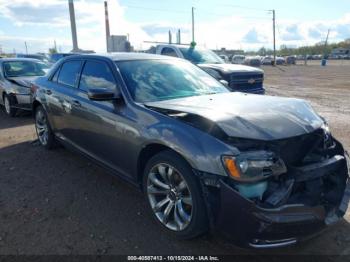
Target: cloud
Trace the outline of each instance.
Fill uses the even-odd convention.
[[[310,38],[315,39],[320,39],[322,35],[322,34],[319,29],[315,28],[311,28],[310,27],[309,32],[308,34]]]
[[[286,27],[285,28],[285,32],[282,34],[281,39],[285,41],[302,40],[304,39],[299,28],[297,24],[293,24]]]
[[[21,26],[25,24],[28,25],[40,25],[63,26],[67,26],[68,23],[66,7],[61,4],[54,4],[49,6],[48,5],[44,6],[28,6],[16,5],[7,7],[7,16],[17,24]]]
[[[256,29],[251,29],[245,36],[244,35],[243,42],[248,43],[265,43],[266,41],[266,37],[264,36],[259,35]]]
[[[344,39],[346,38],[350,38],[350,23],[348,24],[341,24],[336,26],[335,30],[337,34],[337,37],[340,38]]]
[[[153,24],[149,24],[141,25],[141,29],[146,33],[151,36],[153,36],[159,34],[168,34],[169,30],[173,33],[175,33],[178,31],[179,27],[174,27],[173,25],[164,23],[163,24],[159,24],[151,23]],[[189,31],[187,28],[183,28],[183,26],[181,26],[182,30],[181,29],[181,33],[189,33]]]
[[[28,0],[0,0],[0,15],[6,18],[16,27],[28,27],[33,34],[30,38],[26,37],[22,37],[20,43],[14,43],[13,38],[2,39],[3,45],[11,52],[14,46],[20,52],[24,52],[22,43],[25,41],[29,42],[43,43],[32,48],[30,52],[47,51],[47,45],[44,43],[51,43],[50,47],[52,47],[53,39],[55,39],[58,45],[62,47],[63,51],[69,51],[72,49],[71,44],[71,36],[68,6],[68,1],[64,0],[38,0],[34,1]],[[74,0],[79,48],[93,50],[100,52],[105,52],[106,48],[105,37],[105,28],[104,5],[102,0]],[[130,34],[131,40],[137,44],[142,43],[142,41],[149,38],[148,34],[143,30],[140,25],[128,22],[124,17],[124,7],[120,6],[116,0],[108,0],[111,34]],[[39,32],[45,32],[48,36],[43,38],[41,34],[36,35],[36,29]]]
[[[0,16],[8,20],[14,29],[20,28],[28,30],[31,34],[30,38],[15,34],[17,30],[6,36],[6,30],[2,27],[4,33],[0,36],[3,49],[11,51],[14,47],[20,52],[24,52],[23,42],[26,41],[32,52],[47,51],[48,47],[52,47],[54,39],[63,51],[71,51],[71,37],[68,6],[67,0],[0,0]],[[237,15],[221,15],[215,20],[197,19],[195,37],[197,44],[210,48],[223,47],[235,49],[242,48],[250,50],[262,47],[272,48],[272,24],[270,16],[260,19],[248,18]],[[181,23],[170,20],[152,22],[148,21],[138,22],[131,22],[124,16],[128,5],[122,5],[116,0],[108,0],[109,7],[110,27],[112,34],[129,34],[131,42],[137,49],[150,47],[143,41],[168,41],[168,31],[172,30],[174,41],[176,29],[181,29],[181,38],[183,43],[191,42],[191,23]],[[282,18],[278,20],[278,26],[276,31],[277,45],[297,46],[313,44],[323,40],[326,36],[328,28],[331,28],[330,42],[340,41],[346,38],[350,38],[350,13],[336,20],[302,21]],[[104,9],[102,0],[74,0],[75,6],[78,40],[79,47],[83,49],[90,49],[100,52],[104,52],[106,47],[105,38],[105,32]]]

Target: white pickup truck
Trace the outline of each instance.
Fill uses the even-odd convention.
[[[227,81],[229,87],[231,91],[236,91],[259,94],[264,94],[265,90],[263,86],[264,75],[264,71],[258,68],[248,66],[231,64],[226,63],[216,54],[210,50],[198,47],[191,47],[183,45],[167,44],[156,45],[156,54],[177,57],[185,59],[197,65],[204,70],[217,79]]]

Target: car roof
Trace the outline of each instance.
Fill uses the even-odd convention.
[[[48,54],[52,56],[53,55],[77,55],[80,53],[74,53],[69,52],[65,53],[56,53]]]
[[[22,61],[27,61],[38,62],[42,62],[41,60],[32,58],[0,58],[0,61],[3,62],[7,62]]]
[[[19,53],[15,55],[18,56],[24,56],[22,57],[31,56],[40,56],[40,57],[45,55],[41,54],[23,54]]]
[[[119,53],[98,54],[81,54],[69,56],[64,59],[66,60],[73,59],[78,57],[81,58],[106,58],[110,59],[114,61],[121,61],[140,60],[156,60],[154,59],[161,60],[179,60],[179,58],[172,57],[168,56],[151,54],[145,53],[139,53],[131,52],[129,53],[125,52],[121,52]]]

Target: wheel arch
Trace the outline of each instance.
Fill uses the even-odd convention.
[[[166,145],[158,143],[153,143],[146,145],[140,152],[137,161],[137,180],[142,190],[142,181],[144,170],[149,160],[154,156],[159,153],[163,151],[171,151],[173,152],[183,159],[188,165],[192,167],[190,163],[183,155],[172,148]]]
[[[42,105],[39,101],[35,100],[34,99],[32,106],[33,112],[35,112],[36,108],[41,105]]]

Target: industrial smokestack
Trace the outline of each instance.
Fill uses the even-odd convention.
[[[75,52],[79,50],[78,45],[77,36],[76,27],[75,16],[74,5],[73,0],[68,0],[69,6],[70,19],[71,25],[72,38],[73,46],[73,50],[71,51]]]
[[[172,34],[170,30],[169,29],[168,35],[169,33],[169,44],[172,44]]]
[[[181,44],[181,33],[180,29],[178,29],[177,36],[177,44]]]
[[[104,1],[105,15],[105,19],[106,35],[106,42],[107,52],[109,51],[108,44],[108,43],[110,36],[109,20],[108,11],[108,6],[107,1]]]

